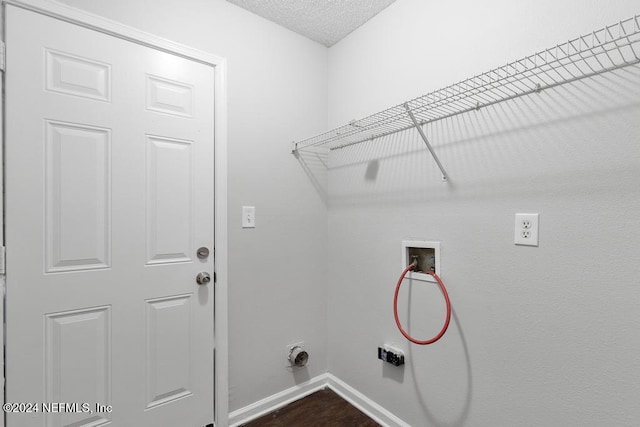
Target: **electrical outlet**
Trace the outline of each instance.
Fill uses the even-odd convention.
[[[539,236],[539,214],[529,214],[519,213],[515,215],[515,224],[514,243],[517,245],[538,246]]]
[[[405,358],[403,353],[401,350],[385,345],[378,348],[378,359],[391,364],[397,367],[405,364]]]

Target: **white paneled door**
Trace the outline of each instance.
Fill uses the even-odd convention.
[[[37,412],[8,414],[8,426],[136,426],[199,427],[213,423],[213,283],[197,284],[196,277],[201,272],[213,275],[214,95],[214,68],[203,64],[12,6],[7,6],[6,145],[7,344],[6,351],[6,401],[38,405]],[[202,258],[196,256],[200,247],[207,247],[211,254]]]

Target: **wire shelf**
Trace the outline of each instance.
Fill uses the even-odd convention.
[[[538,92],[542,90],[639,63],[640,39],[640,14],[633,17],[568,41],[564,43],[459,82],[339,127],[309,138],[293,142],[293,152],[312,147],[324,146],[332,150],[342,148],[414,128],[432,122],[479,109],[493,104]],[[443,169],[443,180],[447,179]],[[424,139],[429,149],[430,144]]]

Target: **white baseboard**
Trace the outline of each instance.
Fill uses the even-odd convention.
[[[411,426],[369,398],[330,373],[326,373],[313,378],[305,382],[234,411],[229,414],[229,427],[236,427],[274,411],[321,389],[328,387],[354,406],[378,423],[385,427],[409,427]]]
[[[322,374],[298,385],[294,386],[261,400],[229,413],[229,427],[236,427],[267,414],[286,405],[324,388],[327,387],[327,374]]]
[[[366,396],[344,382],[334,375],[327,373],[327,385],[337,394],[381,425],[387,427],[411,427],[411,426]]]

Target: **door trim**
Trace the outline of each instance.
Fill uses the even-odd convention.
[[[215,158],[214,171],[214,217],[215,249],[214,256],[216,279],[214,287],[215,302],[214,311],[214,342],[215,346],[214,359],[214,408],[215,425],[221,427],[228,426],[228,269],[227,196],[227,128],[226,59],[136,29],[119,23],[51,0],[4,0],[3,3],[41,14],[134,43],[162,51],[212,67],[214,71],[215,94],[214,99],[214,153]]]

